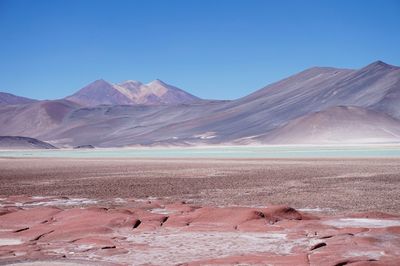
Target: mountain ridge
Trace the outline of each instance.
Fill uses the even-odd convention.
[[[17,136],[0,136],[0,148],[5,149],[57,149],[56,147],[48,143],[39,140],[34,138],[25,137]]]
[[[358,119],[360,127],[368,128],[368,131],[357,133],[359,138],[366,140],[362,135],[384,134],[379,128],[388,127],[397,132],[397,122],[400,118],[400,68],[377,61],[357,70],[326,67],[313,67],[266,86],[244,97],[230,101],[219,101],[197,100],[182,104],[160,103],[160,98],[150,99],[146,103],[130,104],[128,96],[136,95],[140,98],[143,89],[150,87],[151,95],[169,97],[165,90],[164,84],[157,80],[146,84],[135,81],[127,81],[115,84],[100,80],[86,88],[90,92],[100,90],[99,98],[94,98],[95,103],[87,105],[67,100],[40,102],[22,105],[8,105],[0,106],[0,135],[22,135],[38,138],[62,147],[67,147],[90,144],[99,147],[119,147],[141,145],[147,146],[162,145],[199,145],[248,144],[252,142],[259,144],[270,144],[274,142],[271,136],[280,129],[302,117],[325,111],[342,115],[346,113]],[[339,106],[350,107],[355,109],[334,112],[329,110]],[[338,128],[349,127],[352,124],[336,123]],[[393,136],[385,139],[400,142],[400,137]],[[326,119],[334,121],[332,116],[324,115]],[[321,136],[328,130],[320,129]],[[369,118],[372,127],[367,127]],[[302,124],[298,128],[308,129]],[[344,131],[329,129],[338,133]],[[329,128],[329,123],[321,125]],[[123,104],[114,102],[122,100]],[[99,101],[107,101],[99,105]],[[344,134],[348,139],[351,135]],[[152,100],[158,100],[156,105]]]
[[[15,95],[10,93],[4,92],[0,92],[0,105],[3,104],[3,105],[8,104],[6,105],[19,104],[23,104],[37,102],[38,100],[28,98]]]
[[[66,99],[80,104],[84,106],[93,106],[105,104],[118,105],[128,104],[129,105],[136,105],[140,104],[147,105],[160,105],[164,104],[171,105],[184,104],[193,103],[197,101],[201,101],[201,99],[174,86],[168,84],[158,79],[152,81],[144,85],[141,81],[128,80],[118,84],[111,83],[102,79],[99,79],[89,84],[75,93],[65,98]]]

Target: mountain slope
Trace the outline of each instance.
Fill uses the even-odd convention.
[[[359,70],[353,70],[329,68],[312,68],[268,86],[248,96],[221,106],[220,110],[198,122],[198,130],[217,132],[214,142],[230,142],[241,138],[263,134],[283,125],[291,120],[309,113],[320,111],[335,106],[357,106],[380,111],[388,107],[384,104],[378,104],[389,95],[399,91],[400,68],[377,61]],[[392,97],[391,110],[390,114],[397,118],[400,111],[400,98]]]
[[[24,136],[35,137],[40,137],[40,139],[45,139],[40,136],[46,135],[55,128],[66,126],[63,123],[66,116],[73,110],[77,109],[80,105],[64,100],[56,100],[54,101],[39,101],[31,104],[0,106],[0,124],[2,125],[0,128],[0,135]],[[53,137],[51,134],[44,140],[49,140]]]
[[[3,149],[56,149],[56,147],[48,143],[32,138],[17,136],[0,136],[0,148]]]
[[[146,84],[142,84],[141,82],[129,80],[119,84],[113,84],[103,80],[97,80],[70,96],[66,97],[66,99],[80,104],[85,106],[108,105],[136,105],[140,104],[145,105],[164,105],[162,104],[173,105],[193,103],[200,100],[199,98],[188,93],[180,89],[165,83],[160,80],[156,80]]]
[[[27,98],[19,96],[14,95],[9,93],[0,92],[0,105],[8,105],[21,104],[32,103],[38,101],[36,100]]]
[[[192,95],[178,88],[165,83],[162,81],[157,79],[147,84],[143,84],[139,82],[135,81],[127,81],[118,85],[121,87],[127,89],[130,93],[130,98],[134,104],[143,104],[150,105],[165,104],[169,105],[186,104],[193,103],[201,100],[199,98]]]
[[[301,117],[288,122],[285,126],[274,130],[265,136],[260,136],[254,139],[262,143],[275,144],[342,144],[349,143],[353,144],[364,143],[387,143],[400,142],[400,121],[385,114],[358,107],[346,107],[340,106],[338,107],[332,107],[322,111],[305,115]]]
[[[196,125],[196,120],[201,118],[219,107],[220,103],[205,102],[200,104],[192,105],[160,105],[148,106],[144,105],[120,106],[105,106],[89,107],[77,109],[70,113],[64,122],[63,126],[49,132],[55,142],[61,145],[68,144],[78,145],[91,144],[95,146],[102,147],[124,146],[131,145],[152,145],[156,143],[160,143],[167,145],[177,145],[206,144],[207,142],[195,135],[199,134],[191,129]],[[193,124],[185,127],[179,126],[186,121],[193,121]]]
[[[382,133],[381,127],[391,124],[389,131],[397,132],[393,123],[388,121],[400,118],[400,68],[377,61],[359,70],[355,70],[318,67],[309,69],[265,87],[243,98],[229,102],[196,100],[189,96],[189,103],[179,104],[186,101],[186,93],[181,97],[179,89],[167,88],[165,83],[157,81],[146,84],[133,81],[128,81],[118,85],[102,81],[95,82],[69,98],[76,103],[67,100],[42,102],[22,105],[0,106],[0,135],[18,135],[35,137],[62,146],[93,145],[97,147],[106,147],[140,145],[186,145],[248,143],[259,140],[264,141],[271,140],[277,130],[290,122],[293,132],[296,126],[306,129],[303,124],[293,123],[296,119],[319,112],[326,112],[344,116],[345,112],[355,120],[360,119],[360,129],[370,122],[365,118],[371,116],[371,127],[365,130],[371,133],[364,140],[372,141],[375,133],[379,139],[396,139]],[[352,139],[339,130],[348,125],[337,123],[338,131],[330,130],[347,139]],[[342,106],[356,109],[334,112],[330,109]],[[386,122],[382,124],[376,122],[376,116],[387,117]],[[357,115],[361,112],[356,110],[369,110],[363,115]],[[173,91],[173,96],[169,96],[168,91]]]
[[[116,88],[116,86],[106,81],[101,79],[102,80],[97,80],[86,86],[74,94],[65,98],[65,99],[79,104],[85,106],[94,106],[103,104],[108,105],[118,105],[129,104],[131,103],[130,99],[126,95]]]

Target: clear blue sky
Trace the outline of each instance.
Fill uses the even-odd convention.
[[[245,0],[181,0],[102,1],[98,0],[52,0],[48,1],[32,0],[0,0],[0,90],[24,96],[41,99],[61,98],[74,92],[90,82],[100,78],[113,82],[119,82],[130,79],[146,82],[158,78],[203,98],[232,99],[243,96],[268,84],[312,66],[332,66],[348,68],[358,68],[379,59],[391,64],[400,65],[400,0],[378,0],[291,1]]]

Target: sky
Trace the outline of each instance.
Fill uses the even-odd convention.
[[[37,99],[51,99],[62,98],[73,93],[93,81],[101,78],[114,83],[130,80],[138,80],[146,83],[158,78],[200,97],[208,99],[235,99],[246,95],[269,84],[313,66],[330,66],[342,68],[360,68],[378,59],[393,65],[400,65],[400,0],[336,0],[332,1],[292,0],[271,1],[265,0],[126,0],[49,0],[0,0],[0,91]]]

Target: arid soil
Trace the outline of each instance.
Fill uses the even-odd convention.
[[[400,265],[400,160],[392,159],[261,160],[215,159],[24,159],[2,158],[0,162],[0,265],[32,266],[47,265],[105,265],[335,265]]]
[[[169,204],[158,200],[128,199],[120,199],[109,202],[108,207],[98,207],[99,203],[83,199],[50,197],[19,197],[1,198],[0,233],[0,264],[9,264],[18,266],[57,265],[227,265],[342,265],[354,263],[358,265],[400,265],[400,216],[389,215],[381,213],[362,213],[345,216],[333,216],[315,215],[285,206],[272,206],[255,208],[247,207],[220,207],[202,206],[180,203]]]
[[[184,200],[190,203],[223,206],[261,206],[282,204],[301,209],[305,208],[316,209],[325,212],[381,211],[396,214],[400,214],[400,159],[281,159],[277,160],[267,159],[70,159],[21,159],[10,159],[2,158],[0,162],[0,195],[55,196],[80,197],[92,199],[137,198],[156,197],[164,200],[179,201]]]

